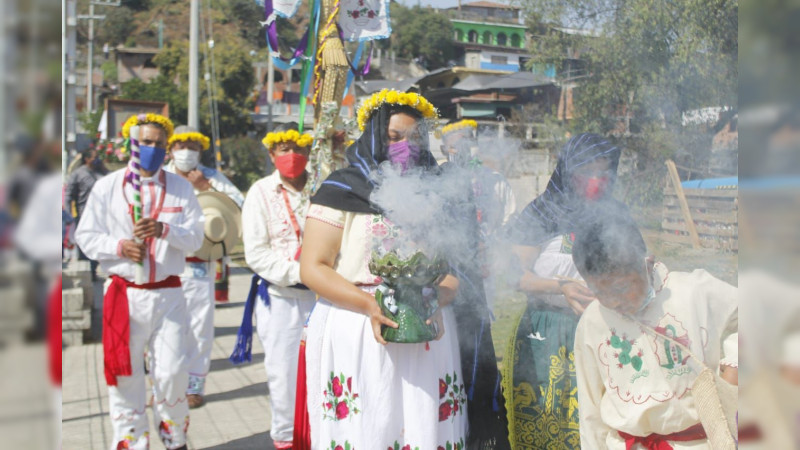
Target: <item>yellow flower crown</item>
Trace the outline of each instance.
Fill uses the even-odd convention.
[[[383,89],[373,95],[362,104],[358,111],[357,119],[359,130],[363,132],[367,123],[375,110],[381,107],[384,103],[409,106],[416,109],[425,119],[432,119],[438,117],[437,111],[430,102],[421,95],[414,93],[403,93],[393,90]]]
[[[312,136],[308,134],[301,134],[295,130],[289,130],[282,132],[268,132],[262,142],[269,150],[276,144],[282,142],[295,142],[298,147],[306,147],[312,144],[313,140]]]
[[[173,136],[174,126],[171,120],[164,116],[158,114],[149,113],[145,114],[132,115],[124,124],[122,130],[122,136],[126,139],[130,138],[130,128],[135,125],[141,125],[149,123],[161,125],[166,130],[168,139]]]
[[[192,141],[201,143],[203,150],[207,150],[210,146],[210,139],[201,133],[197,132],[188,132],[176,134],[169,138],[167,147],[171,148],[174,143],[181,142],[185,142]]]
[[[443,127],[441,130],[441,135],[443,136],[449,133],[465,129],[466,128],[470,128],[477,129],[477,121],[469,119],[465,119],[458,122],[452,123]]]

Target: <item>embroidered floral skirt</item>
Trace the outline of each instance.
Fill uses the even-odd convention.
[[[572,311],[529,302],[519,322],[506,353],[509,365],[504,368],[504,389],[509,420],[510,441],[514,450],[533,449],[580,449],[577,388],[573,348],[578,318]]]
[[[464,449],[467,431],[466,395],[463,385],[455,321],[449,307],[443,310],[445,334],[439,341],[417,344],[388,343],[385,347],[375,340],[368,317],[332,305],[321,298],[309,319],[306,350],[307,368],[308,406],[313,449],[392,450]]]

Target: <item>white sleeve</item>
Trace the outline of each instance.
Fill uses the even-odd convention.
[[[240,190],[223,174],[218,169],[209,181],[214,190],[225,194],[229,197],[241,208],[244,202],[244,197]]]
[[[187,254],[191,253],[199,249],[202,245],[204,237],[204,216],[196,196],[191,189],[190,185],[186,181],[187,187],[181,196],[187,200],[183,206],[180,224],[164,224],[164,229],[161,238],[167,241],[169,245],[182,251]]]
[[[113,238],[108,222],[110,218],[109,205],[111,194],[106,187],[106,183],[101,184],[102,181],[95,184],[91,191],[82,215],[74,234],[75,241],[82,251],[89,259],[99,261],[110,261],[123,259],[119,253],[121,240]]]
[[[259,191],[257,184],[251,188],[245,199],[242,214],[243,238],[245,257],[248,266],[257,274],[271,283],[283,287],[290,286],[300,283],[300,266],[298,261],[289,260],[271,248],[270,238],[268,225],[269,221],[269,212]]]
[[[722,344],[720,365],[723,365],[738,368],[738,308],[736,308],[726,322],[722,337],[721,345]]]
[[[587,308],[579,322],[576,330],[574,352],[578,394],[581,449],[599,449],[606,448],[606,439],[611,430],[602,420],[601,409],[601,400],[605,389],[592,344],[586,341],[587,315],[597,312],[596,307],[591,310]]]

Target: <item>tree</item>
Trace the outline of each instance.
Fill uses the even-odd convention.
[[[575,119],[571,125],[574,131],[592,131],[620,136],[627,147],[637,151],[640,157],[660,162],[677,154],[683,145],[703,141],[692,134],[698,132],[682,126],[682,116],[686,111],[713,106],[737,108],[738,60],[738,0],[677,0],[666,2],[659,0],[524,0],[527,23],[533,36],[531,64],[551,64],[559,69],[562,84],[577,83],[574,92]],[[579,72],[565,71],[580,59],[586,66]]]
[[[124,44],[128,38],[136,29],[136,25],[133,19],[134,14],[133,10],[124,6],[110,8],[105,8],[106,19],[100,22],[97,36],[98,42],[102,43],[107,42],[113,46]]]
[[[406,7],[393,1],[390,5],[390,13],[392,26],[391,45],[401,58],[420,58],[427,69],[431,70],[446,66],[450,60],[454,59],[455,52],[453,43],[454,29],[448,17],[430,8],[423,8],[418,5],[411,8]]]

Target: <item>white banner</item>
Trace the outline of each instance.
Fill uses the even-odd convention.
[[[389,21],[389,0],[340,0],[339,22],[345,39],[349,41],[363,41],[388,38],[391,33],[391,29]]]

